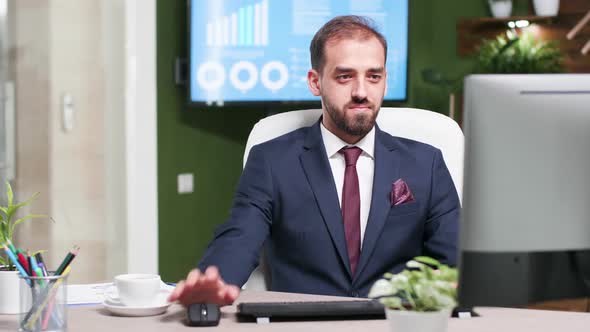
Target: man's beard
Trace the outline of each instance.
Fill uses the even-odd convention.
[[[374,127],[378,109],[373,104],[368,102],[365,98],[364,100],[353,100],[346,104],[343,108],[339,110],[338,107],[332,104],[328,101],[324,99],[324,104],[328,114],[333,122],[337,127],[339,129],[350,136],[363,137]],[[366,112],[355,114],[352,119],[346,118],[346,110],[352,105],[362,105],[370,108],[374,112]]]

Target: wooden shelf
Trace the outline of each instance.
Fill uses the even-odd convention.
[[[571,0],[560,2],[559,16],[515,16],[504,18],[496,18],[488,17],[460,19],[457,23],[457,53],[461,56],[473,55],[484,39],[491,39],[506,32],[509,28],[506,24],[511,21],[528,20],[534,27],[526,28],[542,40],[557,40],[564,55],[564,64],[567,72],[579,72],[590,73],[590,54],[585,56],[580,52],[583,46],[590,38],[590,24],[580,31],[574,40],[567,40],[566,35],[590,8],[590,0]],[[524,29],[515,28],[517,32]]]
[[[495,25],[497,24],[506,26],[507,23],[511,21],[524,20],[531,22],[549,22],[558,16],[538,16],[529,15],[525,16],[512,16],[504,18],[484,17],[463,19],[458,23],[471,26],[486,25]]]
[[[463,56],[472,54],[483,39],[491,39],[505,32],[510,29],[507,24],[511,21],[526,20],[530,22],[544,26],[551,26],[560,21],[560,18],[555,16],[513,16],[505,18],[495,18],[489,17],[462,19],[458,21],[457,26],[458,41],[457,46],[457,50],[458,54]],[[522,29],[516,28],[517,31]]]

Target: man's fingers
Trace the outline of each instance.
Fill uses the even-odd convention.
[[[232,294],[232,297],[237,298],[239,296],[240,292],[240,288],[234,285],[230,285],[230,294]]]
[[[202,274],[201,273],[198,269],[193,269],[188,275],[186,281],[186,283],[189,288],[194,288]]]
[[[210,303],[215,303],[219,305],[226,305],[231,304],[236,300],[239,295],[239,288],[233,285],[226,285],[221,277],[217,268],[213,266],[209,266],[203,273],[196,269],[192,270],[188,275],[186,281],[180,281],[167,300],[171,302],[177,301],[186,306],[195,303],[205,302]]]
[[[205,273],[206,279],[210,281],[216,280],[220,278],[218,269],[214,266],[210,266],[206,269]]]
[[[237,298],[239,294],[239,290],[236,286],[230,285],[226,285],[220,288],[216,287],[206,288],[200,287],[191,289],[190,292],[186,286],[184,290],[184,293],[180,295],[179,302],[186,306],[195,303],[214,303],[220,305],[228,305],[233,303]]]
[[[239,295],[239,289],[235,286],[231,285],[227,285],[218,293],[219,299],[220,297],[220,302],[224,305],[229,305],[233,303],[237,298]]]
[[[176,286],[168,298],[168,302],[173,302],[179,299],[184,290],[185,286],[185,282],[183,281],[179,281]]]
[[[222,282],[217,268],[213,266],[209,266],[206,270],[204,274],[205,275],[200,278],[200,287],[208,289],[215,289],[215,292],[220,288],[224,286],[224,283]]]
[[[231,304],[238,298],[240,291],[238,287],[233,285],[228,285],[225,292],[224,301],[227,305]]]

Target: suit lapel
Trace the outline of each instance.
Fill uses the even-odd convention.
[[[310,127],[304,143],[304,150],[300,157],[301,163],[308,181],[311,187],[325,223],[342,262],[351,277],[350,267],[345,239],[343,223],[338,197],[330,165],[327,157],[320,130],[320,122],[318,121],[314,126]]]
[[[399,178],[399,169],[400,163],[398,154],[395,150],[395,146],[391,139],[376,126],[375,155],[375,166],[371,205],[368,221],[365,231],[361,253],[356,275],[358,279],[369,260],[375,247],[379,236],[386,221],[388,213],[391,207],[390,198],[390,194],[392,187],[392,182]]]

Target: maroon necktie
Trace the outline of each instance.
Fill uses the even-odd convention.
[[[348,254],[352,275],[354,276],[360,253],[360,202],[359,183],[356,165],[358,159],[363,150],[357,147],[348,147],[338,151],[344,155],[346,164],[342,194],[342,206],[341,204]]]

